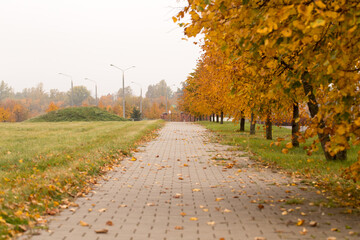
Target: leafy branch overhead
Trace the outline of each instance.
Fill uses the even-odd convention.
[[[272,0],[264,1],[247,1],[215,0],[211,1],[189,0],[187,5],[172,19],[184,29],[184,34],[188,37],[201,36],[203,54],[194,73],[188,77],[182,101],[183,109],[195,115],[218,114],[222,111],[227,115],[239,120],[243,113],[249,118],[253,114],[263,120],[269,119],[276,124],[290,118],[296,105],[300,107],[300,116],[308,119],[303,123],[308,129],[300,136],[300,141],[317,136],[312,148],[307,151],[310,155],[317,147],[319,142],[327,160],[346,160],[346,151],[354,144],[360,143],[360,85],[359,63],[360,57],[360,5],[358,1],[346,1],[342,0],[326,1],[321,0],[309,1],[305,0],[283,1]],[[298,122],[300,117],[295,117],[294,122]]]

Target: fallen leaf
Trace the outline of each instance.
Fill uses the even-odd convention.
[[[108,233],[108,229],[98,229],[100,230],[95,230],[94,229],[95,233],[100,234]]]
[[[91,209],[88,209],[88,212],[92,212],[93,209],[89,208]]]
[[[107,220],[106,225],[111,226],[113,226],[113,222],[112,221],[108,221]]]
[[[89,226],[89,224],[81,220],[80,220],[79,224],[82,226]]]
[[[254,240],[266,240],[266,238],[264,237],[255,237]]]
[[[327,240],[336,240],[336,237],[328,237]]]
[[[58,212],[57,208],[56,210],[48,210],[45,212],[49,215],[53,215],[52,216],[57,214]]]
[[[205,211],[203,212],[208,212],[210,210],[205,208],[201,210]]]
[[[223,212],[228,213],[233,212],[230,210],[225,208]]]
[[[215,201],[219,201],[224,200],[224,198],[216,198]]]
[[[200,192],[202,190],[198,189],[192,189],[193,192]]]
[[[339,229],[337,228],[331,228],[331,231],[335,232],[339,232]]]
[[[215,225],[215,221],[211,221],[209,222],[206,223],[211,226]]]
[[[180,215],[182,216],[186,216],[186,213],[185,212],[181,212]]]
[[[120,205],[118,206],[122,208],[127,207],[127,205],[126,204],[122,204]]]
[[[317,226],[317,222],[315,221],[310,221],[309,224],[311,227],[316,227]]]
[[[283,215],[287,215],[289,213],[287,211],[283,211],[282,214]]]
[[[131,161],[136,161],[137,160],[134,156],[133,158],[132,156]]]
[[[199,219],[196,217],[191,217],[190,220],[193,221],[197,221]]]
[[[177,179],[182,180],[183,180],[183,177],[180,177]]]
[[[180,198],[182,195],[183,194],[177,193],[172,197],[175,198]]]
[[[264,205],[263,204],[259,204],[258,207],[258,209],[262,210],[264,207]]]
[[[105,208],[101,208],[103,209],[99,209],[98,211],[100,212],[104,212],[108,209]]]
[[[156,204],[154,203],[147,203],[147,206],[156,206]]]
[[[183,230],[184,229],[183,226],[175,226],[175,230]]]
[[[302,235],[306,235],[308,231],[307,230],[306,228],[303,228],[302,231],[298,232]]]
[[[298,221],[296,225],[298,226],[302,226],[304,224],[305,220],[301,219],[298,219]]]

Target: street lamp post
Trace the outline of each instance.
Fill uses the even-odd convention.
[[[71,106],[74,106],[73,97],[73,81],[72,76],[62,73],[59,73],[59,74],[70,78],[71,80]]]
[[[125,71],[129,70],[130,69],[135,67],[136,66],[132,66],[126,69],[124,69],[124,70],[112,64],[109,65],[113,67],[114,67],[122,71],[122,77],[123,93],[123,118],[125,118],[125,91],[124,76]]]
[[[132,82],[134,81],[131,82],[140,86],[140,107],[141,119],[142,117],[142,88],[141,84],[140,84],[136,82]]]
[[[94,83],[95,83],[95,92],[96,106],[98,106],[98,102],[97,89],[97,85],[96,81],[88,78],[85,78],[85,80],[90,81]]]
[[[165,89],[164,93],[165,97],[165,101],[166,111],[164,112],[168,113],[168,109],[167,98],[168,93],[167,95],[167,85],[165,80],[163,80],[165,83]]]

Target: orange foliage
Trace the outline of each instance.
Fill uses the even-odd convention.
[[[2,107],[0,107],[0,120],[1,122],[5,122],[9,119],[10,115],[10,112]]]
[[[51,102],[48,107],[46,111],[47,112],[55,111],[59,109],[59,107],[53,102]]]

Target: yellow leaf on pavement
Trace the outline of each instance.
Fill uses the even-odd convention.
[[[100,230],[95,230],[94,229],[95,233],[99,234],[103,234],[108,232],[108,229],[98,229]]]
[[[79,224],[82,226],[89,226],[89,224],[81,220],[80,220]]]
[[[298,226],[302,226],[304,224],[305,220],[301,219],[298,219],[298,221],[296,225]]]

